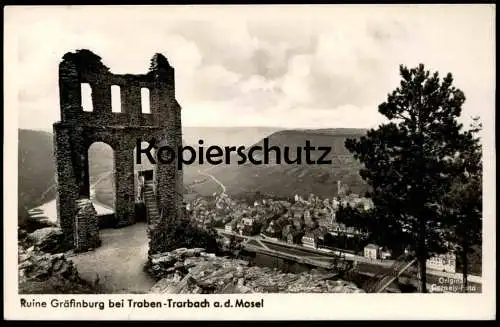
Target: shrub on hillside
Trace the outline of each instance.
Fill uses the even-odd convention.
[[[204,248],[207,252],[216,253],[220,252],[217,240],[218,234],[213,228],[207,229],[198,227],[193,222],[179,221],[170,223],[165,230],[162,236],[158,237],[159,241],[163,240],[160,252],[168,252],[180,248]]]

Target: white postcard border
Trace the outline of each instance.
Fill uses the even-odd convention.
[[[496,220],[495,161],[494,112],[486,112],[481,116],[483,123],[484,165],[483,192],[484,196],[483,259],[482,294],[292,294],[176,295],[172,294],[148,295],[22,295],[18,295],[17,254],[17,170],[18,136],[17,79],[27,78],[16,73],[17,59],[16,12],[32,9],[16,6],[4,9],[4,162],[4,318],[20,320],[58,320],[62,319],[95,320],[124,319],[159,320],[188,320],[211,319],[219,320],[336,319],[378,320],[385,319],[494,319],[495,311],[496,282],[495,278]],[[64,300],[69,299],[92,301],[119,301],[123,299],[165,300],[171,298],[177,300],[194,299],[208,299],[212,301],[226,301],[230,299],[264,300],[264,308],[242,309],[213,308],[157,309],[100,309],[42,308],[27,309],[19,307],[21,297],[40,301],[54,299]],[[224,19],[235,19],[234,7],[212,6],[201,10],[212,11],[211,15],[225,15]],[[181,13],[189,9],[171,7]],[[269,10],[281,11],[279,5]],[[51,11],[54,6],[44,8]],[[196,10],[194,5],[188,10]],[[357,5],[361,11],[363,6]]]

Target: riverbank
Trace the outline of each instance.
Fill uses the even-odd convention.
[[[363,292],[364,285],[382,268],[376,265],[370,266],[362,263],[358,265],[366,265],[362,270],[368,272],[373,270],[373,274],[338,275],[306,265],[261,254],[252,253],[252,255],[241,253],[238,258],[226,257],[216,257],[212,255],[199,255],[203,251],[180,249],[174,250],[180,253],[197,253],[197,255],[179,254],[175,260],[165,259],[170,253],[160,255],[163,259],[155,259],[163,263],[158,266],[162,274],[152,276],[144,270],[148,259],[148,237],[145,223],[138,223],[119,229],[100,229],[101,246],[92,251],[76,254],[67,253],[63,256],[48,257],[40,259],[35,255],[35,264],[44,266],[37,270],[47,272],[55,266],[63,271],[73,271],[73,267],[67,268],[73,264],[79,279],[87,281],[87,285],[99,285],[99,290],[89,288],[82,290],[80,286],[75,285],[75,293],[138,293],[163,292],[178,288],[178,284],[192,268],[205,277],[211,276],[212,283],[229,285],[225,291],[237,292],[242,291],[247,292],[249,287],[252,292],[264,289],[277,292],[292,292],[298,289],[304,292],[344,292],[340,289],[345,288],[345,292]],[[23,288],[29,293],[37,292],[36,288],[45,289],[51,285],[40,283],[24,284]],[[452,282],[438,277],[429,278],[429,282],[442,288]],[[396,282],[391,287],[393,291],[414,292],[414,287],[406,287]],[[71,293],[72,286],[66,283],[66,286],[56,285],[53,293]],[[399,280],[408,286],[414,286],[414,281],[404,274]],[[181,292],[196,292],[207,291],[200,288],[188,288],[184,290],[180,287]],[[229,267],[233,267],[226,274],[218,277],[215,274]],[[26,261],[25,249],[20,249],[20,260]],[[471,284],[477,292],[481,292],[481,285]],[[163,282],[155,287],[156,282],[166,278]],[[246,279],[246,273],[255,278]],[[273,283],[281,286],[273,289]],[[190,280],[200,277],[189,276]],[[56,238],[52,243],[57,245]],[[223,290],[210,286],[218,291]],[[54,250],[60,252],[65,250]],[[455,285],[459,282],[453,281]]]

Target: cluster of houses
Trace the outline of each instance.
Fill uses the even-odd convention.
[[[236,201],[230,198],[227,194],[223,193],[213,199],[199,198],[188,204],[186,208],[191,217],[201,226],[223,228],[228,232],[244,235],[261,235],[265,237],[314,248],[319,248],[328,234],[335,236],[341,234],[351,237],[361,234],[353,228],[337,222],[335,218],[336,211],[341,205],[361,208],[367,210],[372,207],[371,200],[352,194],[341,197],[321,198],[311,193],[306,199],[296,194],[293,199],[285,200],[277,200],[268,198],[258,200],[250,204],[243,201]]]
[[[390,259],[392,256],[392,252],[380,246],[370,243],[372,244],[369,244],[364,247],[363,256],[369,259],[377,260],[380,259],[384,260],[386,259]]]
[[[456,256],[453,252],[448,252],[448,253],[436,255],[426,260],[426,265],[427,269],[435,270],[444,272],[455,273],[457,267],[456,260]],[[380,260],[391,259],[392,256],[390,251],[386,249],[375,244],[369,244],[364,247],[363,256],[369,259]]]
[[[232,199],[224,193],[212,199],[198,198],[187,204],[186,208],[191,217],[201,226],[223,228],[228,232],[243,235],[260,235],[267,238],[316,249],[324,249],[323,244],[328,233],[333,236],[342,235],[349,237],[355,237],[363,234],[352,227],[337,222],[335,216],[339,207],[348,205],[361,210],[368,210],[374,206],[371,200],[352,194],[331,198],[321,198],[313,194],[306,199],[298,195],[290,200],[261,199],[250,204]],[[456,268],[455,256],[451,254],[445,254],[436,256],[427,260],[427,268],[436,270],[450,272],[455,272]],[[376,260],[390,259],[392,255],[390,251],[375,244],[368,244],[363,249],[363,256],[369,259]]]
[[[227,223],[225,227],[227,231],[231,231],[248,235],[255,235],[261,232],[268,237],[292,241],[297,244],[298,235],[302,232],[314,234],[314,238],[319,237],[319,234],[328,232],[337,233],[347,233],[356,234],[355,230],[335,221],[335,212],[340,202],[336,199],[331,200],[327,198],[323,199],[311,194],[307,200],[297,195],[296,195],[292,201],[274,200],[270,199],[257,201],[254,202],[253,206],[248,206],[238,213],[233,214],[234,219]],[[261,229],[248,227],[258,225],[262,228]],[[255,234],[247,234],[253,232]]]
[[[452,253],[447,253],[445,254],[437,255],[426,260],[426,267],[429,269],[441,271],[445,272],[454,273],[456,272],[457,265],[456,264],[456,255]]]
[[[428,269],[440,271],[444,272],[455,273],[457,268],[456,261],[456,255],[450,252],[444,254],[436,255],[426,260],[426,268]],[[369,244],[364,247],[363,256],[369,259],[376,260],[380,260],[391,259],[392,255],[390,251],[386,249],[375,244]]]

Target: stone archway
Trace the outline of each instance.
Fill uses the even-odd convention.
[[[104,142],[93,142],[88,149],[88,158],[90,193],[90,198],[94,203],[98,203],[104,207],[111,209],[114,211],[116,206],[116,192],[115,169],[115,157],[113,148],[108,144]]]
[[[74,53],[65,54],[59,66],[59,77],[61,121],[54,123],[54,140],[57,182],[57,201],[58,221],[70,244],[74,244],[74,228],[78,207],[78,200],[90,198],[88,155],[88,147],[95,142],[103,142],[108,144],[114,149],[116,196],[115,212],[116,218],[116,227],[126,226],[135,222],[134,158],[132,154],[138,139],[149,141],[153,138],[172,144],[175,150],[182,145],[180,107],[175,98],[174,71],[165,57],[160,54],[153,56],[149,73],[136,75],[124,75],[114,74],[101,62],[101,58],[88,50],[79,50]],[[155,185],[156,189],[156,202],[162,215],[161,219],[165,221],[182,219],[182,194],[178,188],[182,186],[182,171],[177,169],[175,160],[170,164],[156,163]],[[84,111],[82,107],[81,83],[90,84],[92,102],[91,111]],[[148,88],[150,99],[150,113],[143,113],[141,109],[141,88]],[[115,84],[120,87],[120,99],[119,112],[112,108],[111,89]],[[162,229],[164,224],[160,223],[156,228]],[[157,249],[152,248],[150,252],[155,253]],[[162,244],[156,240],[155,244]]]

